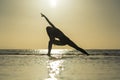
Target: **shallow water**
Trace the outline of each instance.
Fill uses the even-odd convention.
[[[93,50],[87,51],[92,55],[88,56],[82,55],[78,55],[79,52],[75,51],[67,50],[55,50],[51,53],[53,53],[52,57],[47,57],[49,56],[45,55],[42,54],[46,54],[46,50],[6,50],[0,50],[0,54],[3,54],[1,55],[0,56],[0,80],[120,80],[120,75],[119,77],[120,71],[120,57],[119,55],[120,51],[118,50]],[[13,54],[17,54],[18,55],[15,55]],[[35,55],[32,55],[30,54],[34,54]],[[12,54],[12,55],[8,55],[11,54]],[[28,54],[29,54],[29,55],[25,55]],[[3,55],[4,54],[6,55]],[[70,55],[67,55],[68,54]]]
[[[51,55],[54,56],[50,58],[46,55],[0,55],[0,80],[120,80],[120,75],[119,77],[120,71],[120,56],[98,55],[92,55],[88,56],[82,55]]]

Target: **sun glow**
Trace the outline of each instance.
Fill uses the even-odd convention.
[[[57,0],[50,0],[50,3],[51,7],[55,8],[57,5]]]

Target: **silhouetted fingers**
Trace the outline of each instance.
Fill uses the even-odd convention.
[[[41,13],[41,17],[44,17],[44,14]]]

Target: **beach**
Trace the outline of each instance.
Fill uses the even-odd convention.
[[[51,58],[46,55],[8,55],[0,55],[0,80],[119,80],[120,78],[119,73],[120,75],[120,65],[119,60],[120,62],[120,56],[116,55],[106,55],[106,52],[104,56],[102,53],[103,53],[101,50],[101,54],[103,55],[92,55],[88,56],[82,55],[68,55],[64,53],[65,54],[53,54]],[[71,51],[71,53],[76,53],[75,51]],[[3,51],[0,52],[3,53]],[[113,54],[115,53],[110,53]],[[95,51],[94,52],[95,54]]]

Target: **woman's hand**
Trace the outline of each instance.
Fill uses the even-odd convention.
[[[41,17],[45,17],[45,15],[41,13]]]

